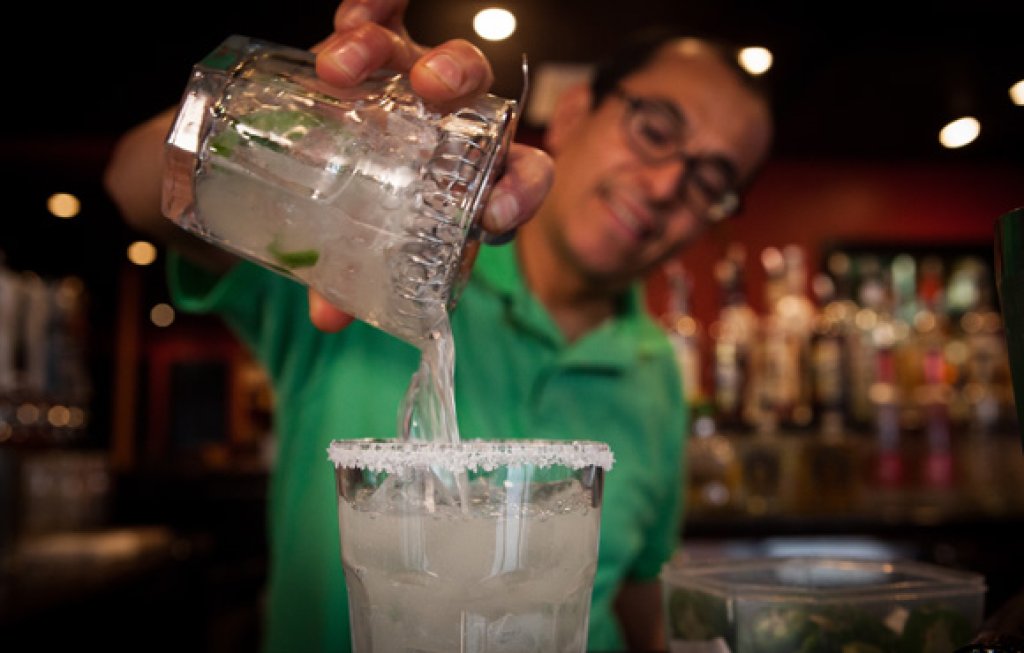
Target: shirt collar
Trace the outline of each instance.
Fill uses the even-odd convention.
[[[549,342],[560,351],[562,364],[581,367],[622,369],[632,364],[639,358],[652,357],[664,344],[664,335],[653,323],[646,310],[643,284],[637,283],[625,293],[619,314],[574,343],[568,344],[546,309],[529,291],[520,270],[514,242],[501,246],[482,245],[474,266],[473,279],[503,298],[508,308],[508,315],[523,327]]]

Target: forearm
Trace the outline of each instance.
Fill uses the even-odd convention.
[[[626,581],[621,587],[615,600],[615,612],[622,626],[628,650],[648,653],[654,651],[666,651],[664,620],[662,608],[661,587],[659,581],[637,582]]]
[[[131,129],[122,136],[116,144],[104,174],[104,184],[108,193],[129,225],[143,233],[152,233],[160,228],[160,223],[166,222],[160,211],[161,182],[163,165],[162,154],[163,142],[174,114],[168,110]]]

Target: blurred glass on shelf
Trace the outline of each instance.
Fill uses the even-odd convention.
[[[0,576],[12,572],[21,564],[24,553],[46,538],[67,533],[95,532],[109,523],[113,480],[107,451],[77,450],[59,447],[0,447],[0,540]]]
[[[687,507],[705,514],[726,514],[738,512],[742,508],[740,459],[731,439],[718,432],[709,407],[703,406],[695,416],[687,451]]]
[[[792,511],[798,514],[814,516],[832,514],[859,514],[864,510],[863,499],[864,490],[860,472],[864,468],[865,448],[862,442],[847,435],[844,431],[830,428],[821,432],[820,437],[802,438],[797,445],[797,467],[799,471],[797,478],[796,499]]]
[[[80,451],[49,449],[26,453],[21,462],[20,482],[21,512],[18,531],[21,538],[31,538],[55,533],[96,529],[107,522],[112,479],[108,458],[105,451]]]
[[[73,276],[47,280],[32,271],[15,271],[0,263],[0,445],[64,444],[80,440],[87,427],[92,386],[87,366],[87,342],[86,291],[81,279]]]

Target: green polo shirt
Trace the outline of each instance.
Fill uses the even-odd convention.
[[[463,438],[593,439],[609,443],[616,463],[606,476],[599,553],[590,617],[589,650],[614,651],[625,649],[612,609],[616,589],[623,579],[654,580],[677,545],[682,511],[685,414],[677,369],[669,342],[645,312],[640,287],[628,296],[620,316],[569,345],[545,309],[530,295],[518,270],[514,246],[483,247],[452,317],[456,359],[455,381],[458,424]],[[347,604],[340,555],[333,470],[325,454],[331,439],[394,436],[400,403],[420,359],[417,349],[360,321],[336,334],[323,333],[309,323],[305,287],[246,262],[217,279],[173,256],[168,270],[174,299],[182,310],[219,313],[266,368],[274,386],[277,453],[268,496],[270,557],[266,646],[269,651],[346,651],[350,648]]]

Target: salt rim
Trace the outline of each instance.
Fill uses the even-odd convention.
[[[501,466],[522,465],[526,464],[544,467],[559,465],[575,469],[596,465],[610,471],[614,462],[614,456],[607,444],[589,441],[568,441],[564,442],[543,440],[500,441],[468,440],[452,443],[371,439],[333,440],[327,450],[329,459],[337,467],[364,468],[377,472],[395,473],[411,467],[433,467],[453,472],[476,470],[492,471]]]

